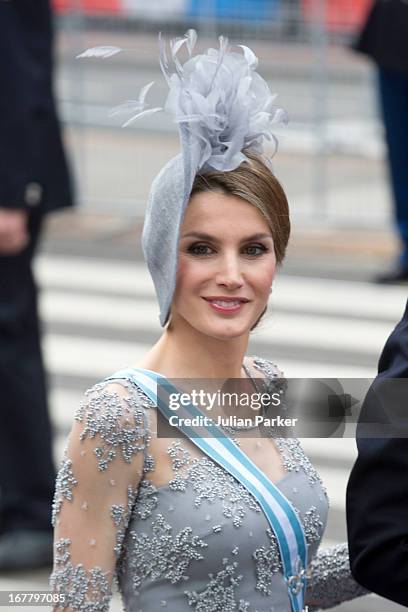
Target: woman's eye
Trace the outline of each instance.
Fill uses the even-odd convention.
[[[202,244],[194,244],[196,245],[192,245],[188,248],[188,252],[189,252],[196,255],[205,255],[209,254],[210,247],[208,245]]]
[[[264,245],[251,245],[246,248],[246,250],[248,255],[254,256],[259,255],[268,250]]]

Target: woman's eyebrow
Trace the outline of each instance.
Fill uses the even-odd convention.
[[[188,232],[181,237],[182,239],[192,237],[199,239],[212,241],[215,242],[220,242],[216,237],[206,233],[200,232]],[[255,240],[268,239],[266,238],[272,239],[271,234],[265,233],[256,233],[246,237],[241,240],[241,242],[245,242]]]

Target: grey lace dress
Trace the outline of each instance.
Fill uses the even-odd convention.
[[[53,570],[49,582],[54,592],[65,593],[65,603],[54,609],[108,611],[113,590],[120,590],[124,609],[133,612],[156,612],[161,609],[171,612],[291,612],[276,539],[259,505],[243,486],[185,438],[160,439],[154,435],[157,424],[156,407],[133,381],[108,379],[90,388],[78,409],[57,476],[52,517],[55,533]],[[253,439],[246,443],[245,452],[268,474],[268,465],[281,461],[282,476],[274,482],[293,504],[303,523],[309,552],[307,603],[310,611],[331,607],[367,592],[350,575],[347,545],[342,544],[319,552],[318,548],[326,524],[328,500],[320,478],[296,439]],[[246,356],[246,365],[253,375],[271,381],[281,374],[269,360]]]

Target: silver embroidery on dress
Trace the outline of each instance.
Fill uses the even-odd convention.
[[[167,451],[172,461],[172,467],[175,472],[179,472],[183,468],[189,465],[191,459],[190,452],[182,447],[180,440],[174,440],[169,446]]]
[[[309,545],[320,540],[322,536],[324,526],[316,507],[314,505],[301,516],[301,520],[303,524],[306,540]]]
[[[276,378],[280,377],[281,373],[278,367],[274,364],[268,360],[260,357],[253,356],[252,361],[253,365],[263,373],[267,379],[272,380]]]
[[[89,438],[93,439],[98,435],[102,442],[94,449],[94,453],[98,459],[98,469],[102,471],[106,470],[119,453],[125,462],[130,463],[137,452],[145,450],[146,446],[145,434],[146,430],[144,411],[138,404],[138,396],[132,393],[124,398],[116,392],[106,390],[106,383],[99,383],[85,393],[89,397],[86,406],[83,402],[74,418],[85,424],[80,436],[81,441]]]
[[[199,592],[185,590],[184,592],[188,599],[189,605],[193,607],[196,612],[247,612],[250,604],[242,599],[237,600],[236,595],[236,589],[243,578],[242,574],[237,575],[238,561],[231,562],[226,557],[223,561],[224,568],[215,574],[209,573],[210,579],[205,589]]]
[[[295,438],[290,438],[286,439],[282,438],[274,438],[274,441],[282,457],[283,466],[287,472],[299,472],[301,469],[306,475],[311,485],[319,484],[325,494],[327,501],[328,501],[326,490],[318,473],[304,452],[299,441]]]
[[[55,568],[49,579],[50,588],[55,592],[64,594],[65,598],[64,603],[59,604],[60,609],[69,607],[74,610],[81,610],[89,612],[108,612],[112,594],[112,590],[107,576],[110,572],[103,572],[100,567],[94,567],[87,571],[82,564],[74,565],[69,561],[70,557],[69,547],[72,542],[68,539],[61,539],[56,542],[55,547],[56,554],[55,561]]]
[[[249,491],[231,475],[222,468],[218,466],[210,459],[205,457],[192,459],[188,468],[186,476],[183,477],[178,474],[169,484],[173,491],[184,491],[190,486],[196,494],[194,501],[195,508],[199,508],[205,500],[211,504],[218,500],[222,502],[223,510],[223,516],[228,519],[231,519],[235,527],[240,527],[246,514],[248,509],[257,512],[261,512],[259,505]]]
[[[269,547],[262,546],[256,549],[253,554],[253,559],[255,560],[256,582],[255,588],[265,595],[272,596],[272,577],[276,574],[282,571],[282,566],[277,539],[272,530],[268,527],[267,532],[270,542]]]
[[[69,547],[71,543],[71,540],[67,538],[61,538],[55,542],[54,546],[55,552],[55,556],[54,558],[56,565],[63,565],[67,563],[70,559],[70,554]]]
[[[319,602],[318,606],[310,603],[308,608],[310,612],[333,607],[341,603],[355,598],[368,593],[366,589],[358,584],[352,577],[350,569],[348,549],[347,543],[343,543],[320,551],[312,561],[308,570],[308,590],[306,600],[307,605],[308,599],[312,602]]]
[[[78,483],[74,475],[72,468],[72,460],[68,458],[64,458],[61,462],[55,484],[55,488],[54,497],[52,505],[52,513],[51,524],[55,527],[57,514],[59,514],[64,500],[73,501],[73,495],[72,490]]]
[[[138,518],[145,519],[149,517],[155,509],[158,503],[157,488],[153,483],[147,480],[140,481],[140,483],[137,497],[135,503],[133,512]]]
[[[144,475],[155,470],[155,462],[154,457],[146,453],[145,457],[143,469],[143,473]],[[148,446],[150,441],[150,435],[146,435],[146,446]]]
[[[133,490],[131,486],[128,486],[128,492],[127,507],[121,504],[115,504],[111,506],[110,514],[117,529],[116,534],[116,541],[114,551],[117,558],[120,556],[127,526],[132,512],[132,508],[136,498],[137,492]]]
[[[129,567],[132,578],[133,586],[136,592],[147,578],[152,581],[164,578],[173,584],[177,583],[188,578],[185,573],[191,562],[203,559],[201,549],[206,548],[207,544],[200,538],[192,533],[192,527],[186,527],[174,536],[172,526],[166,522],[162,514],[158,514],[152,522],[153,535],[151,538],[145,533],[140,534],[132,530],[130,532],[131,544],[128,548],[126,563]]]

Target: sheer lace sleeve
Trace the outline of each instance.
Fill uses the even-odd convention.
[[[370,593],[366,589],[358,584],[351,575],[349,560],[348,545],[344,543],[319,551],[310,564],[308,572],[309,575],[306,602],[309,612],[330,608],[355,598]]]
[[[88,391],[76,414],[56,480],[52,517],[54,529],[54,567],[49,581],[53,592],[64,594],[65,601],[53,610],[84,610],[94,612],[108,610],[113,588],[118,585],[116,571],[125,532],[136,496],[138,485],[145,468],[147,447],[149,442],[148,411],[141,404],[137,388],[126,381],[117,380],[98,384]]]

